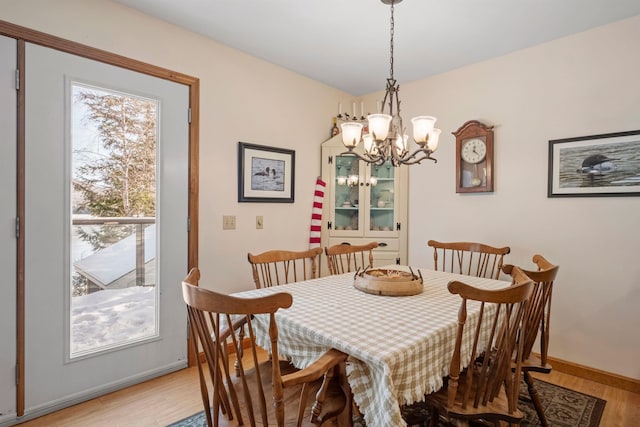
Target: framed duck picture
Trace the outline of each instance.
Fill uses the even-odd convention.
[[[626,196],[640,196],[640,129],[632,131],[550,140],[549,145],[548,178],[548,197]]]
[[[239,142],[238,147],[238,202],[271,202],[294,203],[295,163],[295,151],[286,149]]]

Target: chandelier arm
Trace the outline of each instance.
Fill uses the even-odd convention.
[[[425,156],[430,158],[433,151],[432,151],[427,148],[420,148],[416,150],[408,157],[410,158],[414,157],[420,153],[423,153]]]
[[[385,108],[386,104],[391,92],[390,89],[390,82],[388,78],[387,81],[387,86],[385,92],[384,98],[383,98],[379,113],[384,113]],[[389,104],[391,107],[391,104],[392,100],[389,100]],[[392,108],[390,107],[391,112],[392,112]]]
[[[400,107],[401,102],[399,96],[399,88],[400,90],[399,84],[397,84],[395,90],[396,94],[395,98],[396,102],[396,109],[399,120],[400,131],[404,134],[404,130],[402,120],[400,113],[401,110]]]
[[[381,166],[384,164],[385,158],[382,156],[377,156],[373,157],[369,156],[364,156],[354,151],[350,150],[339,154],[342,156],[343,155],[351,155],[370,164]]]
[[[432,157],[431,158],[431,153],[422,149],[418,149],[420,150],[417,150],[409,156],[404,159],[406,160],[401,163],[407,165],[418,164],[424,160],[431,160],[437,163],[437,159]],[[421,153],[424,155],[423,156],[418,158],[417,155]]]
[[[401,162],[404,157],[405,156],[399,156],[395,147],[391,147],[390,154],[391,152],[391,158],[397,162]],[[393,143],[395,143],[394,141]]]

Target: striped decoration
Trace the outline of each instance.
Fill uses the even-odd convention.
[[[309,247],[310,249],[322,246],[321,245],[321,226],[323,202],[326,184],[319,176],[316,181],[316,184],[314,192],[313,205],[311,219],[310,232]]]

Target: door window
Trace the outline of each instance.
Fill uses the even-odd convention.
[[[156,164],[157,130],[159,102],[134,95],[72,81],[70,86],[71,152],[72,179],[70,193],[72,226],[71,231],[70,354],[72,358],[157,336],[156,235]]]

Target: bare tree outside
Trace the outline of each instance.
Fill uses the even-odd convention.
[[[134,97],[81,88],[74,93],[75,98],[89,110],[85,117],[96,126],[99,138],[100,152],[84,153],[91,160],[82,164],[74,172],[74,189],[81,194],[83,203],[77,207],[95,216],[106,217],[155,216],[156,113],[157,107],[154,102]]]

